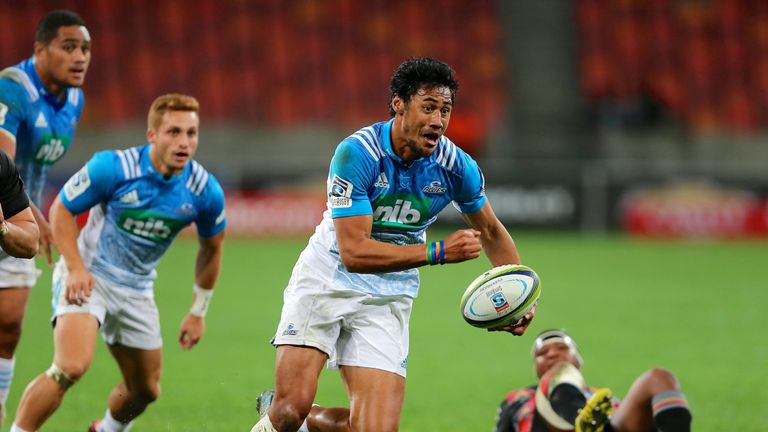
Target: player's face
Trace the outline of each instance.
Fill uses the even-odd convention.
[[[537,377],[541,377],[546,371],[559,362],[568,362],[580,369],[580,365],[577,358],[569,346],[563,342],[552,342],[545,345],[536,352],[534,359]]]
[[[407,160],[414,160],[420,157],[427,157],[433,154],[437,147],[439,138],[444,134],[449,124],[452,107],[451,91],[448,87],[422,88],[411,97],[407,104],[396,96],[393,102],[396,107],[395,111],[403,116],[399,128],[400,138],[405,140],[405,148],[400,156]]]
[[[171,176],[180,173],[195,154],[198,144],[199,117],[195,111],[167,111],[163,115],[160,125],[155,129],[150,128],[147,133],[148,140],[152,146],[150,154],[154,166],[162,175]]]
[[[39,42],[35,44],[36,65],[43,81],[50,92],[57,93],[68,87],[78,87],[83,84],[91,57],[91,40],[88,31],[84,26],[73,25],[60,27],[56,36],[49,44],[45,45]]]

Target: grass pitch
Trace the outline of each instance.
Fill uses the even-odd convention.
[[[566,233],[523,233],[515,236],[524,261],[541,275],[543,291],[537,317],[526,335],[519,337],[476,329],[464,323],[459,312],[459,300],[466,285],[490,266],[484,257],[471,262],[423,269],[421,294],[415,303],[411,324],[411,349],[401,431],[490,431],[497,406],[508,390],[534,382],[529,348],[536,333],[548,327],[565,327],[581,347],[585,360],[584,374],[592,385],[608,386],[623,396],[636,376],[654,366],[667,367],[677,375],[693,410],[695,431],[768,431],[768,377],[763,370],[768,363],[767,339],[768,281],[766,244],[758,242],[699,243],[639,241],[616,236],[597,237]],[[182,351],[176,341],[179,323],[190,306],[196,241],[180,238],[163,259],[156,285],[156,298],[160,308],[165,346],[161,397],[137,421],[132,431],[248,431],[258,418],[254,408],[257,393],[273,385],[274,349],[268,344],[279,318],[283,289],[306,238],[275,240],[227,240],[222,274],[207,320],[207,333],[195,350]],[[22,340],[17,353],[16,374],[8,403],[8,429],[24,386],[49,366],[53,355],[50,325],[50,271],[46,271],[31,295]],[[69,392],[62,406],[41,431],[85,431],[90,421],[103,415],[109,390],[119,379],[118,369],[101,341],[89,373]],[[324,371],[316,401],[323,405],[346,405],[346,398],[338,372]]]

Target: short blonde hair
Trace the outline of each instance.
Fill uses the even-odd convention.
[[[195,97],[187,95],[172,93],[174,94],[166,94],[159,97],[154,100],[149,110],[148,119],[148,127],[151,129],[157,129],[162,122],[162,118],[165,113],[169,111],[190,111],[199,113],[199,102]]]

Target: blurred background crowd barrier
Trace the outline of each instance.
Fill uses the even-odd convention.
[[[455,67],[461,84],[448,136],[481,162],[494,208],[510,229],[525,227],[582,229],[588,231],[622,230],[653,237],[735,237],[768,236],[768,2],[757,0],[476,0],[117,0],[13,0],[0,3],[0,63],[8,67],[31,55],[36,23],[51,8],[70,8],[84,16],[93,38],[93,60],[85,83],[86,107],[71,153],[54,169],[54,182],[61,183],[99,149],[142,145],[148,106],[160,93],[181,92],[197,95],[202,105],[201,147],[197,156],[221,181],[227,190],[232,233],[246,235],[271,235],[312,231],[324,206],[324,183],[330,156],[339,141],[362,126],[388,118],[388,80],[397,64],[411,55],[437,56]],[[441,219],[445,223],[461,223],[451,208]]]

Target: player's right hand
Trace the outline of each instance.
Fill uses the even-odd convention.
[[[445,263],[455,263],[477,258],[480,254],[482,247],[479,237],[481,233],[473,229],[462,229],[451,234],[444,239],[445,253]]]
[[[44,254],[49,267],[53,267],[53,259],[51,246],[54,244],[53,234],[49,224],[45,219],[39,220],[37,220],[39,231],[39,238],[40,246],[38,254]]]
[[[91,294],[95,280],[91,273],[86,269],[81,269],[79,270],[70,271],[70,272],[66,280],[66,288],[65,297],[68,303],[80,306],[87,302]]]

